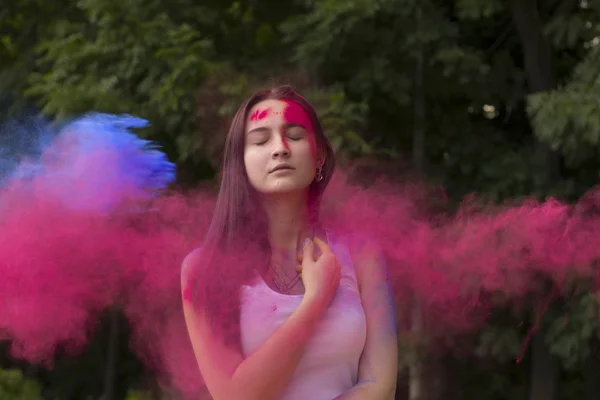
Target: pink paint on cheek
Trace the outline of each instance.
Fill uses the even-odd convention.
[[[314,134],[314,129],[310,120],[305,110],[300,106],[294,102],[290,101],[285,101],[287,105],[284,111],[283,119],[287,123],[299,124],[306,128],[311,138],[310,143],[311,149],[311,153],[314,159],[317,160],[317,155],[316,142]]]
[[[259,121],[267,117],[272,109],[268,108],[264,110],[257,109],[251,114],[250,121]]]

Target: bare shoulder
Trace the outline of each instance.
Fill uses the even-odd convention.
[[[180,280],[182,296],[184,301],[184,306],[186,301],[190,301],[194,299],[194,294],[196,289],[193,271],[200,263],[201,258],[203,257],[203,253],[201,248],[197,248],[188,254],[184,259],[181,265],[180,276]]]
[[[209,391],[216,398],[232,398],[230,385],[232,376],[238,365],[244,360],[240,351],[225,344],[222,337],[213,330],[213,325],[209,320],[207,312],[204,306],[197,306],[194,300],[195,281],[191,272],[200,265],[205,254],[201,249],[196,249],[187,255],[182,263],[182,281],[183,313],[190,340],[200,372]]]
[[[181,275],[182,283],[187,281],[189,277],[190,273],[194,267],[198,265],[203,255],[202,248],[197,248],[187,254],[183,261],[181,265]]]
[[[192,265],[199,261],[200,259],[203,255],[203,249],[201,248],[197,248],[193,250],[184,258],[182,265],[182,267],[185,267],[189,265]]]

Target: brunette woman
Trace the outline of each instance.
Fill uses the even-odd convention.
[[[183,306],[190,339],[200,372],[214,400],[321,400],[344,399],[389,400],[394,398],[397,375],[397,343],[391,294],[386,283],[383,259],[371,244],[332,232],[319,224],[319,206],[321,198],[335,168],[334,152],[322,129],[314,108],[289,86],[257,92],[243,103],[234,118],[226,140],[221,186],[212,223],[203,246],[186,257],[182,267]]]

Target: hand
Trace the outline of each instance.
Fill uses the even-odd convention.
[[[317,300],[327,307],[331,301],[339,285],[341,277],[341,268],[329,246],[321,239],[316,237],[311,241],[305,243],[302,254],[299,258],[302,264],[297,267],[305,288],[305,298],[312,300]],[[315,256],[315,243],[321,255],[316,258]]]

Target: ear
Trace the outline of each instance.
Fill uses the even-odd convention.
[[[322,149],[318,149],[317,152],[317,166],[319,167],[323,167],[324,164],[326,159],[325,151]]]

